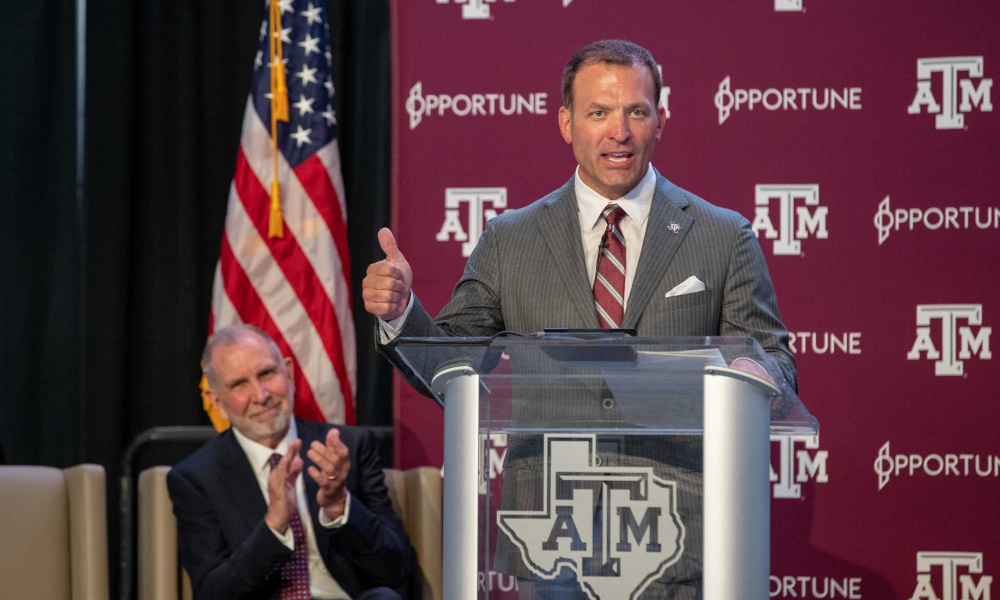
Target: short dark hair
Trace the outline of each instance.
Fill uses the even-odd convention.
[[[256,336],[268,346],[276,362],[284,369],[281,352],[274,340],[264,331],[254,326],[247,324],[236,324],[219,329],[210,336],[204,348],[201,360],[201,368],[211,388],[215,389],[220,383],[212,366],[213,351],[220,346],[234,346],[247,336]]]
[[[650,70],[654,87],[653,105],[658,105],[662,82],[661,77],[654,58],[648,50],[628,40],[612,39],[597,41],[580,48],[568,62],[563,72],[562,83],[563,104],[567,109],[572,110],[573,96],[573,86],[576,75],[581,68],[593,64],[606,64],[630,67],[634,65],[644,65]]]

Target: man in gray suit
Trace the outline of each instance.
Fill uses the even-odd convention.
[[[412,271],[389,229],[379,231],[379,242],[387,258],[370,266],[362,287],[366,310],[380,319],[377,334],[388,358],[407,373],[391,348],[391,340],[400,337],[455,336],[489,336],[505,330],[531,334],[549,327],[577,328],[634,327],[640,336],[742,336],[755,338],[767,353],[764,366],[742,359],[731,365],[767,377],[765,370],[796,387],[794,359],[789,351],[787,329],[780,320],[773,287],[761,249],[747,220],[737,213],[713,205],[668,181],[649,164],[666,121],[665,109],[657,105],[662,82],[650,52],[626,40],[602,40],[580,49],[566,66],[563,77],[563,105],[559,111],[559,130],[572,149],[579,165],[574,176],[559,189],[521,209],[509,210],[489,222],[447,304],[433,320],[411,291]],[[699,583],[682,575],[672,580],[676,585],[650,588],[642,597],[698,597]],[[696,474],[700,471],[700,449],[673,447],[674,458],[659,462]],[[697,512],[700,492],[678,502]],[[700,542],[700,527],[696,524],[687,531]],[[505,482],[511,470],[511,447],[505,467]],[[529,591],[521,590],[551,598],[552,590]],[[697,559],[680,570],[700,569]]]

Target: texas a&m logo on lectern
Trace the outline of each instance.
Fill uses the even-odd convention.
[[[543,507],[537,511],[502,510],[497,512],[497,522],[500,529],[520,551],[523,561],[533,573],[544,579],[555,579],[563,567],[573,570],[581,587],[592,600],[615,598],[635,599],[682,556],[684,549],[685,528],[678,515],[676,483],[657,478],[650,467],[600,467],[596,455],[596,435],[546,434],[544,442],[545,465]]]

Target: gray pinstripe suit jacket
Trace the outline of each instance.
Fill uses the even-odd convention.
[[[747,220],[737,213],[716,206],[678,187],[657,173],[657,182],[639,262],[624,316],[623,328],[636,328],[639,336],[734,336],[755,338],[767,352],[765,367],[796,388],[795,363],[788,347],[788,333],[778,314],[775,293],[762,252]],[[524,208],[508,211],[489,221],[449,301],[435,320],[416,301],[400,333],[400,337],[489,336],[504,330],[533,334],[547,327],[599,328],[583,252],[573,178],[559,189]],[[700,598],[701,549],[701,440],[680,436],[650,444],[638,436],[602,436],[598,442],[598,451],[608,466],[652,466],[660,476],[678,483],[678,510],[688,532],[684,557],[646,591],[642,598]],[[562,415],[582,420],[621,421],[621,413],[601,407],[604,392],[589,384],[550,394],[533,390],[514,391],[513,411],[528,420],[558,422]],[[540,435],[511,435],[504,465],[503,505],[508,508],[540,508],[542,504],[542,448]],[[497,543],[495,562],[497,570],[530,578],[516,550],[501,536]],[[706,290],[667,298],[667,292],[694,274],[705,283]],[[418,390],[427,391],[389,345],[379,350],[394,363]],[[434,366],[430,364],[415,367],[428,369],[428,381]]]
[[[734,211],[717,207],[677,186],[657,173],[657,182],[639,262],[625,312],[623,328],[636,328],[640,336],[735,336],[756,338],[774,362],[765,365],[771,372],[780,372],[796,390],[795,361],[789,350],[787,331],[779,316],[773,287],[761,249],[746,219]],[[582,248],[573,178],[564,186],[524,208],[508,211],[490,220],[447,304],[434,320],[417,301],[400,332],[400,337],[489,336],[504,330],[530,334],[548,327],[599,328]],[[667,292],[694,274],[705,283],[705,291],[667,298]],[[416,383],[392,351],[384,354]]]

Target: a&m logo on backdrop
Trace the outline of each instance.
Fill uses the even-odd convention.
[[[965,477],[1000,478],[1000,456],[965,453],[933,453],[929,454],[909,453],[892,454],[890,450],[890,441],[886,441],[880,448],[874,462],[874,470],[878,477],[878,486],[879,492],[887,486],[891,478],[906,477]]]
[[[479,476],[479,495],[485,495],[489,492],[490,482],[503,476],[503,466],[508,444],[508,435],[493,433],[488,436],[480,433],[479,440],[479,447],[481,452],[486,454],[485,461],[481,458],[477,463],[488,469],[488,473]]]
[[[462,5],[462,18],[468,20],[476,20],[489,19],[491,16],[491,5],[500,3],[507,4],[515,2],[515,0],[434,0],[438,4],[448,4],[451,2],[458,5]],[[564,8],[571,4],[574,0],[560,0]]]
[[[490,188],[446,188],[445,199],[444,220],[435,238],[437,242],[461,241],[462,257],[469,257],[482,234],[486,222],[507,208],[507,190],[504,186]],[[461,218],[462,209],[466,210],[466,219],[464,227]]]
[[[773,255],[802,255],[801,240],[811,237],[818,239],[828,239],[826,221],[828,207],[819,205],[819,184],[761,184],[755,186],[755,209],[752,228],[757,237],[763,231],[766,239],[773,239]],[[778,200],[778,221],[780,229],[776,229],[772,219],[771,200]],[[797,207],[796,200],[802,202]]]
[[[774,5],[774,10],[777,12],[799,12],[803,11],[803,7],[802,0],[775,0]]]
[[[983,327],[983,304],[929,304],[918,305],[916,311],[917,336],[907,356],[907,360],[918,360],[923,358],[935,361],[935,376],[960,376],[964,374],[964,361],[976,356],[982,360],[991,360],[990,341],[991,327]],[[937,345],[931,337],[931,321],[940,321],[941,336]]]
[[[772,445],[777,443],[779,448],[779,461],[777,470],[771,464],[770,473],[770,480],[772,484],[772,494],[774,499],[797,499],[802,497],[801,484],[813,480],[819,483],[828,483],[827,466],[828,450],[819,450],[819,436],[800,437],[792,436],[771,436]],[[803,447],[795,448],[797,442],[801,443]]]
[[[685,528],[678,515],[676,483],[655,477],[652,468],[596,467],[596,435],[545,434],[545,464],[543,506],[539,511],[497,511],[497,522],[500,529],[520,551],[523,561],[534,574],[543,579],[555,579],[564,567],[574,572],[581,587],[592,600],[640,597],[642,591],[680,558],[684,551]]]
[[[920,225],[923,229],[934,231],[941,229],[950,230],[969,230],[975,228],[982,230],[993,229],[1000,229],[1000,207],[956,206],[922,208],[890,208],[890,196],[887,195],[879,204],[874,219],[874,224],[878,232],[878,242],[880,246],[886,241],[891,233],[905,227],[911,232]]]
[[[671,115],[669,105],[670,87],[663,83],[661,86],[660,98],[658,100],[658,106],[662,106],[665,111],[665,115],[666,119],[670,119]],[[662,66],[658,63],[656,66],[661,78],[661,82],[663,82]]]
[[[964,115],[971,112],[975,106],[982,112],[989,112],[993,110],[990,96],[993,80],[989,78],[984,78],[984,64],[982,56],[925,58],[917,60],[917,91],[907,110],[908,114],[919,114],[923,112],[935,114],[935,128],[939,130],[948,129],[962,129],[964,125]],[[932,79],[934,74],[940,74],[941,85],[940,92],[936,97],[932,90]]]
[[[992,575],[984,575],[984,556],[982,552],[918,552],[916,559],[917,581],[914,591],[908,600],[991,600]]]

